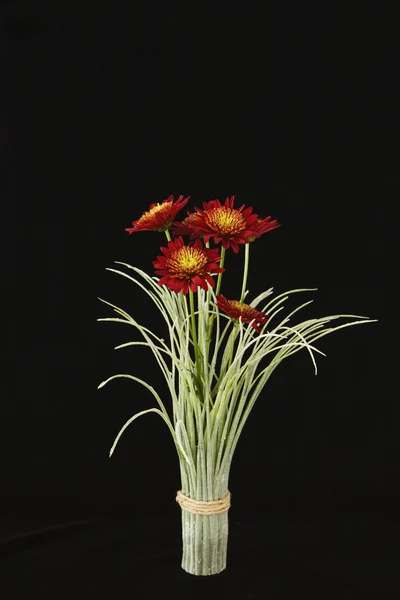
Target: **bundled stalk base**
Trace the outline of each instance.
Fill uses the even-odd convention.
[[[183,544],[182,561],[181,565],[184,570],[190,574],[207,576],[217,574],[226,569],[227,559],[228,529],[228,511],[221,514],[210,515],[196,514],[182,509],[182,536]]]

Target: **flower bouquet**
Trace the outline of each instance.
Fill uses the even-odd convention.
[[[167,324],[169,339],[167,343],[125,311],[104,300],[119,316],[98,320],[129,324],[141,333],[143,341],[130,341],[115,348],[123,348],[136,345],[146,346],[151,350],[167,383],[172,403],[170,412],[154,387],[132,374],[113,375],[100,384],[99,389],[115,378],[128,378],[144,386],[152,393],[158,406],[137,413],[127,421],[118,434],[110,450],[111,457],[122,434],[135,419],[150,412],[158,414],[167,424],[177,451],[180,467],[181,487],[175,499],[181,507],[183,551],[181,567],[193,575],[215,575],[226,568],[228,535],[228,510],[230,506],[229,477],[231,462],[242,430],[257,399],[275,368],[285,359],[305,347],[317,371],[314,353],[324,354],[313,345],[316,340],[341,328],[372,321],[356,315],[334,315],[291,324],[292,317],[312,301],[305,302],[282,318],[278,316],[290,294],[314,290],[294,289],[274,297],[272,287],[246,303],[250,246],[257,239],[281,225],[270,217],[259,218],[252,208],[234,207],[234,196],[222,203],[217,200],[204,202],[202,209],[195,207],[195,212],[189,211],[181,223],[174,220],[189,199],[181,196],[176,200],[171,196],[161,203],[153,204],[127,231],[131,233],[142,231],[165,232],[167,244],[153,262],[156,276],[152,276],[134,266],[117,261],[125,270],[111,268],[107,269],[131,280],[151,298]],[[239,299],[227,299],[221,292],[226,254],[230,249],[236,254],[243,244],[244,250],[243,280]],[[341,316],[352,320],[336,326],[329,325]]]

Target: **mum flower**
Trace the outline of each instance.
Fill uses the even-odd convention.
[[[203,234],[206,244],[212,236],[216,243],[221,242],[224,249],[231,247],[235,253],[239,253],[239,244],[244,244],[248,243],[253,231],[253,226],[258,217],[258,214],[251,214],[253,209],[250,206],[243,211],[244,204],[238,209],[233,208],[234,200],[234,195],[229,199],[227,198],[223,206],[219,200],[213,200],[207,203],[203,203],[204,211],[196,207],[198,217],[197,222],[193,223],[194,234],[198,235]]]
[[[190,197],[185,198],[181,194],[175,203],[172,194],[168,198],[161,203],[154,203],[150,205],[149,211],[144,212],[141,218],[132,222],[133,228],[126,228],[125,230],[130,234],[137,231],[141,231],[145,230],[162,232],[170,228],[177,214],[187,203]]]
[[[238,320],[240,316],[244,323],[249,323],[252,321],[251,325],[257,332],[261,332],[261,326],[267,322],[268,316],[264,313],[245,303],[234,300],[227,300],[225,296],[220,293],[217,297],[217,307],[234,320]]]
[[[175,237],[183,235],[189,235],[193,237],[195,235],[194,230],[194,226],[199,222],[200,216],[196,213],[191,213],[191,211],[187,211],[188,215],[182,222],[177,222],[177,221],[173,223],[172,232]]]
[[[251,242],[260,237],[265,233],[274,229],[280,227],[280,225],[277,220],[271,220],[271,216],[263,218],[258,218],[254,223],[252,227],[252,234],[249,239]]]
[[[170,290],[176,293],[182,291],[185,296],[190,289],[194,293],[199,286],[206,291],[208,290],[207,282],[214,288],[214,281],[210,273],[221,273],[225,270],[217,264],[221,258],[217,248],[212,249],[204,248],[201,240],[197,239],[193,245],[185,246],[181,236],[175,240],[168,242],[168,248],[161,246],[161,250],[165,256],[159,255],[153,264],[156,270],[156,274],[162,276],[157,283],[161,286],[165,284]]]

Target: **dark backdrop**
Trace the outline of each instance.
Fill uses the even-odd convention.
[[[396,281],[396,245],[390,243],[399,195],[398,132],[396,125],[399,46],[395,15],[368,2],[352,14],[346,5],[269,7],[263,20],[259,6],[217,14],[216,8],[189,6],[182,10],[155,3],[118,3],[105,9],[82,1],[35,6],[21,1],[6,6],[2,27],[7,70],[5,132],[3,300],[3,361],[1,495],[2,588],[6,598],[57,597],[155,597],[170,584],[174,593],[233,594],[243,598],[286,597],[305,592],[336,598],[397,597],[399,554],[394,545],[399,533],[399,406],[395,375],[398,316],[393,298]],[[318,287],[303,317],[347,312],[370,316],[379,322],[337,332],[317,344],[329,357],[318,357],[318,377],[305,351],[280,366],[261,394],[239,442],[232,467],[228,570],[205,580],[188,576],[180,567],[180,518],[174,495],[179,487],[178,463],[167,427],[158,417],[147,415],[128,428],[110,460],[107,453],[122,424],[134,413],[154,405],[152,396],[135,383],[119,379],[98,392],[97,385],[113,373],[129,372],[147,380],[167,398],[158,367],[146,349],[113,350],[114,345],[133,339],[131,330],[95,320],[112,312],[97,300],[97,295],[127,310],[155,332],[162,331],[161,319],[137,287],[104,269],[120,259],[152,273],[152,261],[166,238],[154,232],[129,235],[123,230],[152,203],[172,195],[191,195],[190,209],[206,200],[234,195],[261,215],[271,215],[283,225],[251,245],[250,298],[273,285],[277,293],[296,287]],[[229,291],[240,293],[242,258],[227,255]]]

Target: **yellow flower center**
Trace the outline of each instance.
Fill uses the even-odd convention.
[[[183,247],[172,253],[167,262],[168,269],[174,273],[179,278],[189,278],[197,274],[202,273],[204,268],[208,261],[206,254],[201,249],[192,247]]]
[[[207,223],[213,230],[222,235],[234,235],[246,229],[246,221],[241,212],[235,209],[223,206],[211,209],[206,212]]]
[[[167,201],[169,202],[162,203],[158,203],[152,208],[148,211],[144,212],[140,220],[152,218],[154,215],[161,211],[165,211],[169,209],[172,205],[172,201]]]
[[[228,302],[232,308],[233,308],[240,311],[240,312],[245,313],[249,312],[253,310],[251,306],[245,303],[240,302],[236,300],[230,300]]]
[[[183,225],[188,226],[193,224],[197,222],[199,218],[199,215],[193,214],[188,216],[182,221],[182,223]]]

